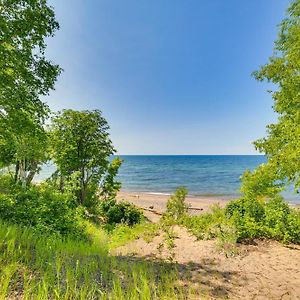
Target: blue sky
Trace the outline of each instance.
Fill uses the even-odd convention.
[[[46,99],[54,111],[64,108],[83,109],[100,109],[110,125],[112,139],[119,154],[256,154],[251,141],[265,135],[265,125],[277,119],[272,110],[272,98],[266,91],[270,86],[256,82],[250,74],[266,61],[272,53],[273,42],[276,38],[279,24],[284,16],[289,0],[186,0],[88,0],[50,0],[49,2],[55,9],[61,28],[54,38],[48,41],[47,55],[64,69],[57,83],[55,91]]]

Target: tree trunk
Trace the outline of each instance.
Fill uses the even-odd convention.
[[[84,166],[82,166],[81,169],[81,203],[82,205],[85,201],[85,197],[86,199],[85,194],[86,196],[85,187],[85,181],[84,183],[85,171]]]
[[[64,192],[64,179],[62,174],[60,174],[60,177],[59,188],[62,193]]]
[[[29,185],[32,181],[37,170],[37,162],[33,161],[35,162],[32,162],[31,167],[31,169],[26,179],[26,184]]]
[[[21,159],[20,166],[20,178],[23,190],[24,189],[26,188],[26,163],[24,159],[22,161]]]
[[[20,163],[18,160],[16,163],[15,171],[14,182],[17,183],[19,176],[20,167]]]

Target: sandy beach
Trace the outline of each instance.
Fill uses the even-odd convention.
[[[299,245],[284,245],[278,242],[270,240],[256,240],[249,244],[237,244],[236,255],[228,257],[218,250],[216,240],[198,240],[185,228],[177,225],[173,227],[175,234],[175,247],[171,252],[166,248],[160,251],[158,246],[164,243],[164,235],[162,231],[151,241],[146,241],[141,237],[115,250],[114,255],[121,256],[133,255],[132,259],[141,258],[166,261],[171,254],[180,267],[179,277],[183,284],[187,286],[193,284],[196,288],[201,290],[208,299],[299,299],[300,291],[299,265],[300,251]],[[125,200],[134,204],[144,210],[144,214],[151,222],[158,222],[165,207],[170,195],[135,192],[119,192],[117,200]],[[230,199],[211,197],[196,197],[190,196],[185,199],[191,205],[190,214],[198,214],[208,211],[211,205],[218,204],[223,208]],[[192,276],[187,278],[186,273]]]
[[[171,195],[158,193],[134,192],[130,192],[120,191],[117,196],[118,201],[124,200],[134,204],[135,205],[144,210],[144,213],[147,218],[152,221],[155,222],[159,220],[161,214],[165,211],[167,202]],[[197,214],[202,213],[208,211],[213,204],[217,204],[223,207],[231,200],[225,197],[207,197],[191,196],[187,196],[186,201],[190,206],[189,211],[192,214]]]
[[[270,240],[258,240],[254,241],[250,244],[237,244],[237,255],[228,257],[219,251],[214,240],[198,240],[185,228],[176,225],[173,229],[176,235],[175,246],[173,250],[174,260],[178,263],[179,269],[179,275],[183,284],[187,286],[191,284],[198,290],[201,290],[204,296],[200,299],[258,299],[262,300],[267,299],[282,299],[287,300],[300,299],[300,249],[299,245],[284,245],[278,242]],[[140,238],[115,250],[115,254],[120,256],[132,255],[136,258],[152,259],[154,261],[162,259],[163,261],[170,257],[170,251],[166,247],[161,251],[157,250],[164,239],[163,232],[150,242]],[[199,299],[199,297],[191,298],[189,299]]]

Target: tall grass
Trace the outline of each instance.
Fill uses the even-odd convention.
[[[63,239],[56,236],[48,237],[27,229],[2,223],[0,225],[0,299],[114,299],[185,299],[188,292],[178,285],[178,271],[176,265],[155,261],[149,261],[141,259],[124,257],[116,257],[108,255],[109,238],[105,232],[91,225],[87,225],[87,230],[92,236],[92,242]]]
[[[150,242],[155,236],[159,234],[160,224],[151,223],[145,222],[143,222],[139,224],[135,224],[134,226],[128,226],[124,224],[121,224],[115,227],[112,231],[110,235],[109,245],[109,249],[112,250],[116,248],[124,245],[131,241],[135,240],[141,237],[142,238],[147,242]]]

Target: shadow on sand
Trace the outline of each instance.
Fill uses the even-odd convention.
[[[185,264],[159,259],[151,255],[140,257],[126,255],[128,256],[115,256],[116,259],[120,261],[120,263],[140,263],[155,269],[158,275],[161,270],[168,271],[176,271],[179,285],[183,286],[187,292],[191,287],[193,291],[197,291],[198,296],[205,296],[211,298],[216,298],[225,299],[230,297],[232,285],[242,285],[246,284],[246,278],[242,278],[240,274],[237,272],[220,271],[214,261],[210,259],[204,259],[197,263],[192,262]]]

